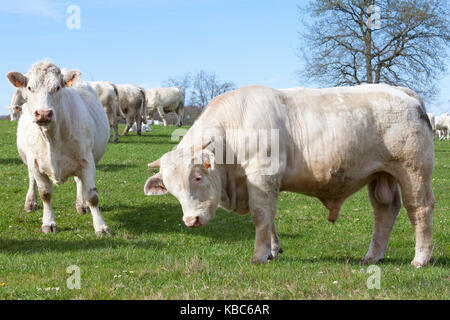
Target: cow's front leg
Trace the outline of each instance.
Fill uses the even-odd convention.
[[[259,175],[255,175],[253,176],[248,176],[247,181],[249,196],[249,204],[253,223],[256,229],[256,233],[254,249],[254,254],[252,259],[252,263],[265,263],[274,258],[272,252],[272,248],[276,250],[279,245],[278,237],[276,234],[276,229],[273,234],[274,221],[279,190],[279,184],[275,182],[273,178],[269,178]],[[272,247],[272,240],[275,234],[275,240],[274,247]]]
[[[53,192],[53,188],[51,183],[48,177],[38,172],[36,167],[33,171],[33,175],[37,184],[40,196],[43,203],[43,212],[42,225],[41,229],[43,233],[54,233],[58,232],[56,220],[51,204],[51,200]]]
[[[83,199],[86,199],[93,218],[93,223],[96,235],[100,237],[104,234],[112,235],[110,230],[103,218],[100,212],[98,205],[99,200],[97,190],[95,186],[95,178],[96,172],[95,165],[93,159],[90,159],[87,163],[80,176],[80,181],[83,197]]]
[[[74,177],[74,178],[76,182],[76,187],[77,189],[75,206],[78,213],[82,213],[83,214],[88,213],[88,207],[86,201],[83,197],[82,183],[80,179],[78,177]]]
[[[24,209],[26,212],[30,212],[38,209],[37,192],[37,186],[36,181],[32,173],[31,169],[28,168],[29,182],[29,186],[25,202]]]

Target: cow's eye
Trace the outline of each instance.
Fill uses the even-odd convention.
[[[197,176],[196,178],[195,176],[195,181],[199,182],[203,179],[202,178],[201,176]]]
[[[27,88],[31,93],[32,91],[32,90],[30,86],[28,86]]]
[[[59,91],[61,87],[59,85],[56,89],[56,91]]]

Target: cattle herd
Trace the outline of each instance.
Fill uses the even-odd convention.
[[[208,224],[218,207],[241,214],[249,213],[257,230],[252,263],[264,263],[276,259],[282,251],[274,220],[280,191],[291,191],[318,198],[329,211],[328,220],[335,222],[344,200],[367,185],[374,216],[373,237],[362,263],[375,263],[383,259],[391,232],[400,208],[404,205],[416,236],[415,254],[412,264],[417,267],[426,265],[432,257],[432,221],[434,202],[431,180],[434,164],[433,136],[449,137],[449,116],[435,118],[427,115],[423,100],[409,88],[375,84],[322,89],[295,88],[276,89],[260,86],[243,87],[215,97],[176,147],[147,165],[160,171],[145,181],[144,194],[151,196],[171,193],[181,204],[186,227],[198,227]],[[111,233],[99,210],[99,196],[95,185],[96,165],[105,152],[112,128],[114,142],[118,137],[118,118],[126,119],[125,136],[133,126],[139,135],[143,125],[157,110],[166,126],[165,113],[173,111],[178,115],[177,125],[182,126],[184,97],[178,88],[145,89],[135,85],[117,85],[110,82],[91,82],[81,80],[81,71],[61,69],[49,61],[36,62],[27,73],[11,72],[6,76],[16,89],[11,106],[12,118],[19,118],[17,133],[18,153],[28,168],[29,186],[25,201],[25,212],[38,209],[38,192],[43,204],[42,232],[46,233],[57,232],[57,224],[51,204],[53,184],[60,185],[73,176],[77,184],[76,207],[78,212],[91,212],[95,233],[100,236]]]

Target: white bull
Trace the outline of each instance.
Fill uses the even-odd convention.
[[[367,185],[374,214],[373,238],[362,263],[376,263],[384,258],[390,234],[403,201],[416,235],[416,250],[412,265],[425,266],[432,257],[432,222],[434,199],[431,181],[434,163],[433,134],[422,100],[413,90],[382,85],[364,85],[359,87],[321,89],[279,90],[256,86],[243,88],[226,93],[213,99],[204,112],[183,138],[175,150],[168,152],[148,166],[160,168],[160,172],[147,180],[143,191],[148,195],[173,194],[180,202],[186,227],[198,227],[207,224],[213,217],[218,206],[243,214],[250,212],[257,232],[252,263],[265,263],[270,259],[276,259],[281,249],[274,222],[279,194],[282,190],[300,193],[318,198],[329,211],[328,219],[334,222],[345,199]]]

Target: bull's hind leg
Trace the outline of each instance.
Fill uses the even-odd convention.
[[[417,267],[425,266],[432,259],[432,223],[435,199],[433,194],[431,182],[431,170],[420,170],[416,171],[409,171],[401,176],[399,180],[402,192],[402,199],[415,233],[416,239],[415,256],[411,264]]]
[[[96,235],[100,237],[101,235],[106,234],[112,234],[109,228],[105,222],[100,212],[98,205],[98,195],[97,190],[95,186],[95,177],[96,173],[93,159],[90,159],[85,165],[79,178],[82,192],[83,199],[86,199],[93,218],[93,223]]]
[[[122,136],[126,136],[131,128],[133,124],[133,117],[128,115],[127,114],[126,125],[126,126],[123,132],[122,131]]]
[[[371,242],[367,253],[361,263],[375,263],[383,260],[392,229],[400,209],[401,205],[400,195],[397,182],[391,175],[384,173],[379,175],[369,183],[368,188],[369,197],[374,211],[374,220],[372,241]]]
[[[26,212],[30,212],[38,209],[37,192],[37,186],[35,178],[33,176],[32,172],[29,168],[28,170],[29,180],[29,186],[25,202],[24,209]]]
[[[88,207],[86,201],[83,197],[82,185],[81,181],[78,177],[74,177],[74,178],[76,182],[76,187],[77,189],[75,206],[78,213],[82,213],[83,214],[88,213]]]

